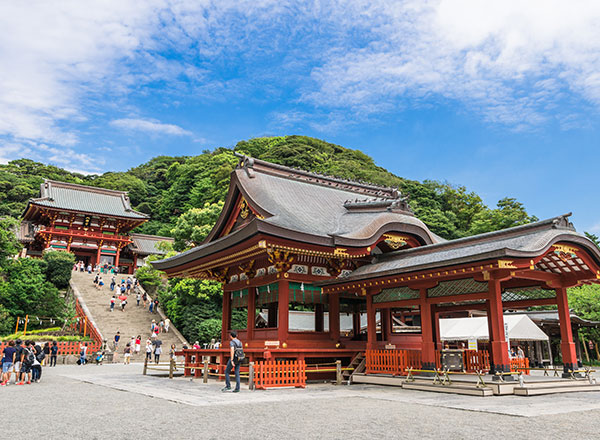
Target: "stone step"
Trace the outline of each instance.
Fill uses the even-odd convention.
[[[525,396],[530,396],[550,394],[581,392],[600,391],[600,385],[590,384],[588,383],[582,386],[580,385],[571,384],[571,386],[557,386],[535,387],[531,387],[527,386],[522,388],[520,387],[514,387],[514,395]]]

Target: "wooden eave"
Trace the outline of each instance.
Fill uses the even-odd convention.
[[[124,221],[133,224],[132,229],[148,221],[148,218],[139,218],[119,216],[110,214],[97,213],[93,213],[77,210],[60,208],[38,205],[33,201],[29,201],[27,206],[23,215],[24,220],[34,221],[38,219],[42,210],[46,210],[56,212],[63,212],[101,218],[112,218]]]

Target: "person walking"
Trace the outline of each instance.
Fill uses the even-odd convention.
[[[114,294],[110,300],[110,312],[114,312],[114,309],[116,300],[116,296]]]
[[[167,334],[169,331],[170,323],[170,319],[168,318],[166,318],[164,322],[164,330]]]
[[[80,346],[81,347],[80,356],[80,365],[85,365],[87,362],[87,354],[88,344],[86,341],[86,343]]]
[[[149,338],[146,342],[146,347],[145,345],[146,351],[146,359],[149,361],[151,361],[151,357],[153,349],[150,339]]]
[[[46,342],[43,347],[44,358],[41,363],[43,365],[44,365],[50,361],[50,343],[48,342]]]
[[[118,347],[121,336],[119,331],[118,330],[114,337],[113,343],[114,349],[113,351],[116,351]]]
[[[2,374],[1,379],[0,386],[6,386],[10,380],[11,371],[15,362],[16,352],[15,345],[15,341],[9,341],[8,346],[5,347],[3,351],[2,366]]]
[[[156,346],[154,350],[155,359],[155,363],[158,364],[160,359],[160,355],[162,354],[162,349],[160,344],[156,344]]]
[[[222,391],[225,392],[231,391],[230,376],[231,370],[234,369],[235,373],[236,386],[233,392],[236,393],[240,391],[240,365],[242,360],[244,359],[243,346],[241,342],[237,337],[237,333],[234,331],[230,331],[230,358],[228,361],[225,372],[225,378],[226,384]]]
[[[139,307],[140,305],[141,298],[141,294],[138,292],[136,295],[137,305],[135,306]]]
[[[154,308],[153,306],[154,313],[158,313],[159,300],[157,299],[155,299],[154,302]]]
[[[104,282],[102,278],[103,277],[99,277],[97,287],[98,290],[102,290],[103,286],[104,286]]]
[[[154,305],[153,301],[150,301],[149,306],[149,313],[153,313],[153,309]]]
[[[128,342],[126,346],[124,349],[124,365],[128,365],[130,364],[131,350],[131,344],[129,343]]]
[[[126,299],[122,299],[121,302],[121,309],[123,313],[125,309],[125,307],[127,303]]]
[[[110,290],[113,291],[114,291],[116,283],[114,275],[111,280],[110,286]]]
[[[58,349],[58,345],[56,341],[53,341],[52,345],[50,349],[50,366],[56,366],[57,357]]]
[[[174,363],[172,364],[176,365],[176,345],[172,343],[171,348],[169,354],[170,356],[170,360]],[[174,370],[176,371],[177,369],[175,366]]]
[[[140,351],[141,343],[141,335],[138,335],[135,340],[135,352],[137,355]]]

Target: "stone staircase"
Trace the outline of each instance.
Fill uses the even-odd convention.
[[[149,313],[148,307],[144,308],[141,301],[140,306],[136,306],[136,294],[130,294],[125,311],[121,311],[120,300],[116,300],[114,312],[110,312],[110,300],[113,294],[120,296],[115,292],[111,292],[110,287],[111,275],[103,277],[105,285],[101,290],[97,290],[93,282],[95,275],[84,272],[73,272],[72,280],[98,329],[107,342],[107,347],[112,350],[112,342],[115,334],[119,330],[121,337],[118,349],[115,354],[114,362],[123,362],[123,350],[132,337],[141,335],[142,342],[139,354],[132,354],[131,362],[143,362],[145,355],[145,341],[150,338],[150,330],[152,319],[158,323],[164,318],[158,313]],[[171,344],[175,344],[180,350],[185,340],[171,323],[168,333],[160,332],[158,339],[162,341],[163,354],[160,361],[167,360]],[[118,275],[125,279],[128,275]]]

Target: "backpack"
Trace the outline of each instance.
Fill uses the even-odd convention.
[[[24,363],[28,364],[29,365],[33,365],[33,364],[35,360],[35,356],[33,352],[30,349],[24,348],[25,355],[24,358]]]
[[[36,358],[40,363],[45,359],[46,355],[42,350],[36,357]]]
[[[236,362],[237,362],[241,361],[245,359],[245,356],[243,348],[240,341],[240,346],[238,347],[236,346],[234,350],[234,358]]]

